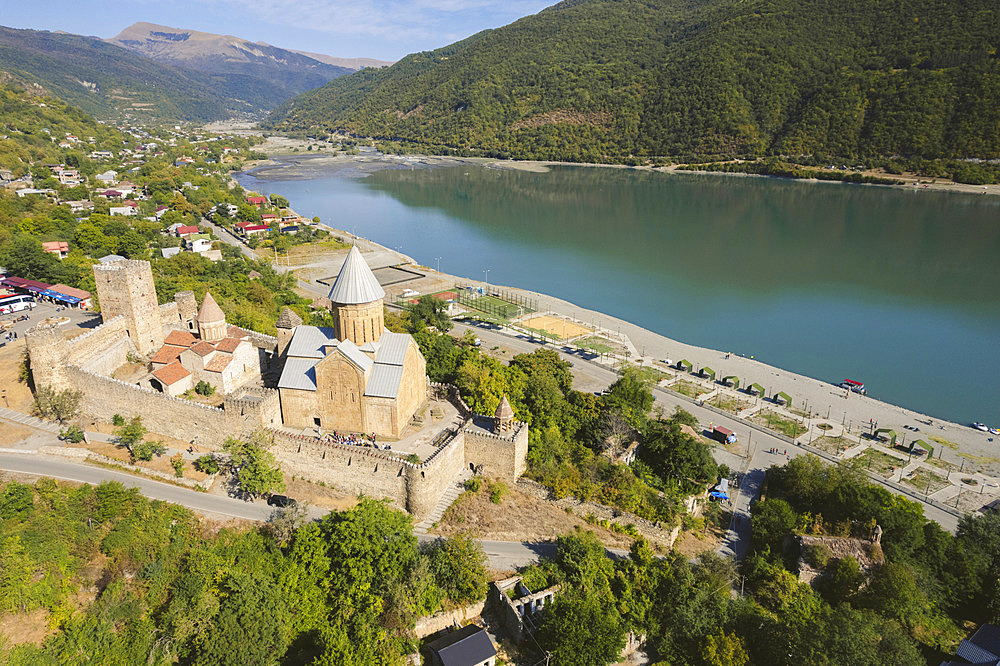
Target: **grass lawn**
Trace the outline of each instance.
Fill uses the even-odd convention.
[[[806,432],[806,428],[799,422],[783,415],[769,410],[764,410],[754,415],[753,420],[757,423],[783,434],[789,437],[794,438]]]
[[[845,449],[858,443],[852,440],[848,440],[841,436],[834,437],[824,436],[812,441],[812,446],[831,454],[838,455]]]
[[[705,388],[698,384],[683,379],[682,378],[669,386],[670,389],[692,398],[696,398],[700,394],[708,392]]]
[[[862,462],[864,467],[882,476],[890,476],[894,468],[906,465],[905,461],[875,449],[869,448],[856,458]]]
[[[670,375],[650,366],[640,366],[639,369],[643,377],[648,379],[655,383],[657,383],[664,378],[668,377]]]
[[[947,486],[948,482],[939,475],[922,468],[916,468],[909,476],[902,479],[902,483],[906,484],[922,492],[927,490],[929,485],[929,493],[933,493]]]
[[[960,467],[959,465],[937,458],[933,458],[931,459],[927,459],[925,462],[949,473],[953,471],[957,471]]]
[[[500,318],[508,320],[526,313],[532,312],[531,308],[514,304],[489,295],[481,295],[471,298],[462,298],[461,304]]]
[[[751,405],[751,403],[729,395],[720,393],[710,400],[709,404],[721,409],[734,413],[738,413]]]
[[[576,341],[574,344],[579,347],[592,350],[600,354],[611,354],[615,352],[616,348],[612,346],[608,341],[598,337],[595,336]]]

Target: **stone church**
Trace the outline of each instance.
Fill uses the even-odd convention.
[[[384,324],[384,291],[357,248],[353,246],[329,294],[334,322],[334,328],[306,326],[289,308],[282,312],[278,322],[278,356],[283,368],[278,385],[283,423],[288,427],[371,433],[382,437],[399,438],[415,413],[427,400],[426,362],[411,335],[386,331]]]

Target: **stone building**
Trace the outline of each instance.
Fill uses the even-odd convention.
[[[224,313],[207,291],[201,308],[194,318],[194,333],[187,330],[171,330],[164,339],[164,344],[149,361],[152,369],[147,381],[150,387],[175,396],[179,395],[192,388],[200,381],[204,381],[223,394],[228,394],[245,384],[259,381],[261,377],[260,358],[247,333],[236,327],[228,326]],[[192,292],[180,292],[177,309],[180,313],[182,302],[187,312],[190,306],[188,293],[193,300]]]
[[[348,432],[373,433],[381,437],[398,438],[427,397],[426,363],[411,335],[385,331],[383,308],[384,291],[356,247],[352,247],[341,271],[330,292],[335,326],[330,328],[303,325],[298,317],[286,309],[278,320],[278,356],[283,366],[278,386],[284,424],[294,428],[316,428]]]
[[[125,317],[127,330],[133,346],[144,356],[153,353],[163,345],[164,334],[155,287],[149,262],[123,259],[94,265],[95,281],[104,324],[120,316]]]

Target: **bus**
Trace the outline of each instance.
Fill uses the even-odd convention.
[[[8,314],[28,309],[33,309],[36,305],[35,300],[32,296],[26,295],[11,295],[13,296],[0,297],[0,314]]]

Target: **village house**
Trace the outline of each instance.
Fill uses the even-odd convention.
[[[138,206],[134,203],[126,203],[126,205],[115,207],[110,207],[109,210],[110,215],[131,216],[136,216],[138,212]]]
[[[49,241],[42,243],[42,248],[44,252],[56,255],[60,260],[67,258],[69,251],[69,244],[65,241]]]
[[[259,208],[267,203],[267,199],[262,196],[248,196],[246,201],[250,204],[255,206]]]

